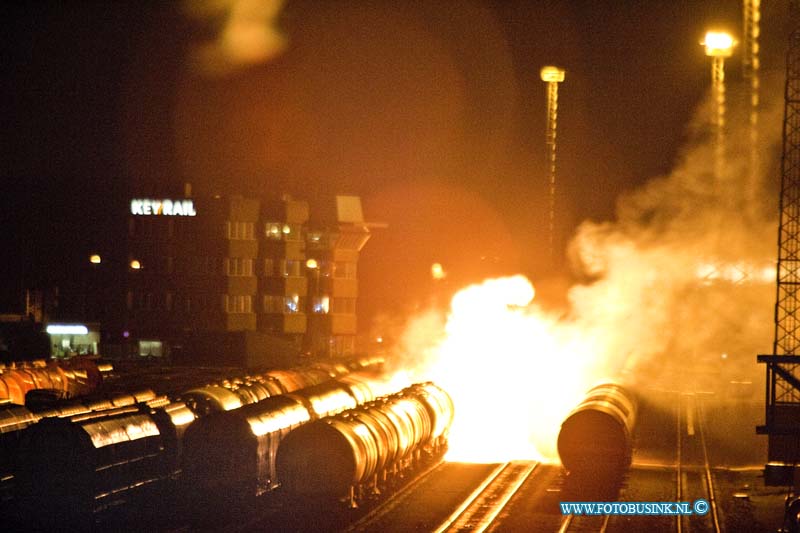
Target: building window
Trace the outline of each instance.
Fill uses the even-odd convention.
[[[225,222],[225,231],[227,239],[232,240],[254,240],[254,223],[250,222],[230,221]]]
[[[284,308],[285,313],[298,313],[300,309],[300,300],[299,295],[295,293],[290,296],[285,297]]]
[[[356,304],[356,298],[351,298],[333,297],[331,304],[331,312],[339,314],[355,314]]]
[[[264,313],[279,314],[283,312],[283,303],[284,297],[276,295],[264,295],[262,305],[263,311]]]
[[[235,276],[239,277],[246,276],[253,276],[253,260],[249,258],[224,258],[224,268],[227,276]]]
[[[279,241],[281,240],[290,241],[302,241],[302,225],[298,224],[291,224],[280,222],[269,222],[265,224],[265,235],[267,239]]]
[[[165,297],[165,307],[167,311],[172,311],[173,309],[173,294],[170,292],[166,292]]]
[[[267,295],[263,295],[262,304],[262,309],[264,313],[275,314],[292,314],[302,312],[304,301],[298,294],[293,294],[289,296],[277,295]]]
[[[252,313],[252,297],[249,295],[233,295],[225,294],[223,297],[223,303],[225,312],[230,314],[237,313]]]
[[[312,312],[320,314],[325,314],[329,313],[330,309],[330,298],[326,295],[321,296],[312,298]]]
[[[301,230],[302,226],[298,224],[283,224],[282,231],[285,241],[302,241],[302,232]]]
[[[267,239],[274,240],[283,240],[283,224],[276,222],[268,222],[265,226],[265,235]]]
[[[264,261],[264,275],[268,277],[273,277],[275,274],[275,264],[273,258],[266,258]]]
[[[333,265],[333,277],[335,278],[356,279],[357,276],[356,271],[356,263],[350,262],[336,261]]]
[[[285,277],[299,277],[301,274],[301,261],[295,260],[280,260],[281,275]]]
[[[126,295],[126,306],[129,311],[133,309],[133,307],[134,295],[132,291],[128,291]]]

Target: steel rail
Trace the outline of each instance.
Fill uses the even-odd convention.
[[[435,531],[435,533],[443,533],[447,531],[468,531],[480,533],[489,528],[500,513],[540,463],[529,461],[503,463],[493,470],[487,477]]]

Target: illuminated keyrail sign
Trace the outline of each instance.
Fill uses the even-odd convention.
[[[161,199],[131,199],[130,210],[132,215],[143,216],[196,216],[196,211],[192,200],[188,199],[179,200]]]

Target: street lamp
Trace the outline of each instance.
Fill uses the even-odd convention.
[[[558,96],[558,84],[565,80],[565,70],[555,66],[544,66],[540,71],[541,80],[547,84],[547,118],[546,135],[547,165],[549,188],[549,251],[551,263],[554,257],[555,205],[556,177],[556,139]]]
[[[700,44],[705,47],[705,54],[712,58],[712,90],[716,107],[714,122],[715,131],[714,172],[717,183],[721,178],[724,160],[725,97],[724,70],[724,59],[731,56],[736,42],[730,33],[719,31],[708,31]]]

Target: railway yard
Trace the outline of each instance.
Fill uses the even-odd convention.
[[[754,395],[658,389],[639,391],[639,401],[622,409],[636,419],[625,453],[612,453],[619,436],[586,418],[559,449],[570,472],[559,464],[524,459],[488,464],[445,461],[440,437],[456,409],[435,385],[414,385],[397,393],[371,370],[372,360],[349,366],[324,365],[233,379],[236,369],[120,367],[107,374],[96,394],[114,399],[115,405],[80,414],[75,404],[55,417],[56,407],[39,413],[40,421],[21,433],[19,463],[4,478],[7,509],[14,509],[16,528],[68,525],[80,529],[186,531],[428,531],[440,533],[459,531],[533,532],[634,531],[662,532],[717,531],[775,531],[783,524],[785,488],[764,486],[763,473],[766,444],[754,431],[764,409]],[[562,502],[694,502],[700,498],[709,503],[707,513],[686,515],[598,515],[562,514]],[[77,443],[82,432],[90,434],[92,444],[73,445],[78,463],[65,458],[58,441]],[[136,385],[152,387],[130,403],[120,400]],[[598,388],[605,402],[623,405],[606,386]],[[353,464],[336,458],[351,446],[357,459]],[[115,437],[112,429],[126,424],[127,437]],[[240,404],[230,411],[217,407],[234,399]],[[377,402],[372,399],[386,389],[395,393]],[[14,437],[7,414],[4,438]],[[131,426],[148,437],[131,437]],[[363,427],[382,437],[369,440]],[[623,466],[603,470],[603,462]],[[94,470],[78,466],[85,461],[93,464]],[[32,523],[28,513],[41,513]],[[195,415],[187,419],[187,404]]]
[[[261,531],[285,528],[295,531],[419,531],[452,532],[456,531],[531,532],[646,532],[776,531],[782,525],[785,489],[763,486],[763,458],[766,454],[764,439],[755,435],[754,426],[764,409],[754,401],[737,399],[720,402],[713,394],[685,394],[672,391],[651,391],[653,400],[643,404],[635,436],[633,465],[619,483],[607,480],[573,479],[565,474],[561,465],[524,461],[495,464],[439,462],[429,466],[390,497],[382,495],[354,510],[343,506],[323,512],[306,505],[281,500],[280,495],[263,507],[255,505],[247,519],[229,518],[216,523],[218,530]],[[701,498],[710,502],[709,512],[701,516],[562,516],[559,503],[581,501],[656,502],[694,501]]]

